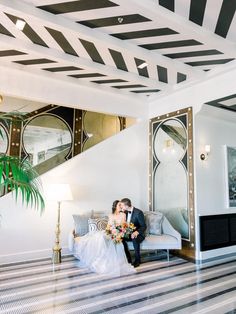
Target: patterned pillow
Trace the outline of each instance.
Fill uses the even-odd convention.
[[[89,218],[88,221],[88,226],[89,232],[91,232],[105,230],[108,223],[108,219],[105,217],[101,218]]]
[[[91,218],[108,218],[108,217],[105,212],[106,211],[96,211],[92,210],[91,213]]]
[[[88,233],[89,232],[88,223],[88,219],[90,218],[90,214],[88,215],[73,215],[74,223],[75,233],[75,237],[78,236],[82,236]]]
[[[146,212],[145,215],[147,227],[147,231],[149,234],[156,235],[161,235],[162,233],[162,222],[164,217],[162,213],[158,212]]]

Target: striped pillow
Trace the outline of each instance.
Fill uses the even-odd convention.
[[[89,218],[88,220],[88,224],[89,232],[91,232],[105,230],[108,223],[108,219],[105,217],[101,218]]]

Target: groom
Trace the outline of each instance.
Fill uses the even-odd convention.
[[[134,232],[131,235],[129,239],[124,239],[123,242],[124,247],[128,262],[130,263],[132,262],[130,253],[128,247],[126,240],[127,241],[132,241],[133,243],[135,254],[135,261],[131,264],[135,267],[139,266],[141,261],[140,252],[140,244],[145,238],[145,234],[146,226],[143,212],[139,209],[133,207],[131,202],[129,198],[124,198],[119,202],[121,202],[121,206],[122,210],[126,213],[126,219],[127,223],[133,223],[136,228]]]

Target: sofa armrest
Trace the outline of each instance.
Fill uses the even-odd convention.
[[[74,243],[75,231],[73,230],[69,233],[68,238],[68,248],[70,252],[73,252],[74,248]]]
[[[163,234],[167,234],[172,236],[176,238],[180,244],[181,246],[181,237],[180,233],[176,230],[175,230],[166,217],[164,217],[162,225]]]

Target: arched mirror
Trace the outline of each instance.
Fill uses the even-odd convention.
[[[72,136],[71,131],[69,127],[65,121],[53,115],[49,114],[44,114],[35,117],[28,122],[25,126],[23,132],[23,141],[24,149],[27,155],[29,160],[36,169],[40,175],[41,174],[65,161],[71,149],[72,145]]]
[[[194,257],[195,243],[195,223],[194,210],[193,165],[192,127],[192,113],[191,108],[187,108],[171,113],[151,119],[150,124],[150,210],[162,212],[166,217],[174,228],[181,234],[183,241],[183,255],[191,257]]]
[[[155,131],[153,139],[153,149],[154,157],[156,161],[154,171],[153,187],[155,192],[153,196],[154,200],[154,208],[160,209],[166,216],[171,223],[181,234],[184,239],[189,239],[188,199],[188,193],[187,172],[184,158],[186,153],[187,145],[187,134],[185,125],[178,119],[171,118],[161,122]]]
[[[8,134],[6,128],[2,125],[0,125],[0,154],[6,154],[8,150],[9,142]],[[0,196],[4,195],[4,188],[1,184],[0,187]]]
[[[0,154],[6,154],[8,149],[9,141],[7,132],[4,126],[2,125],[0,125]]]

